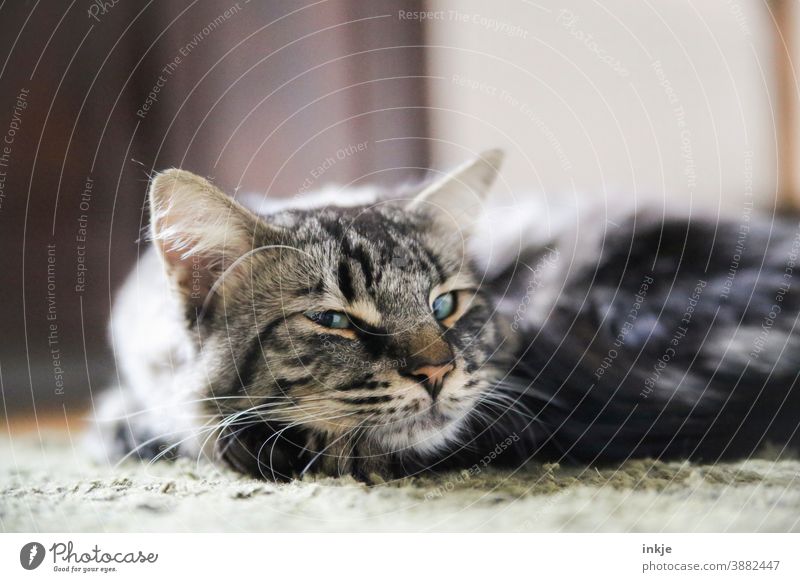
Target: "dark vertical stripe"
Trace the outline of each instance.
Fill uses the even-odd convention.
[[[237,365],[237,377],[234,381],[234,385],[231,391],[232,394],[243,394],[250,385],[255,377],[258,366],[264,359],[262,351],[262,347],[276,326],[283,321],[283,317],[281,317],[266,325],[256,337],[251,340],[250,345],[240,365]]]
[[[439,278],[440,283],[446,281],[446,276],[443,268],[441,264],[435,254],[428,249],[423,246],[423,251],[429,262],[433,267],[437,274]]]
[[[353,249],[352,254],[353,258],[358,262],[364,275],[366,289],[370,289],[373,283],[373,274],[369,258],[367,254],[364,250],[363,246],[359,245]]]
[[[348,302],[353,302],[355,298],[355,292],[353,285],[349,266],[347,260],[344,259],[340,261],[338,271],[338,285],[343,295]]]

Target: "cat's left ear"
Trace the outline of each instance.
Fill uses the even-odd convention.
[[[482,207],[488,192],[495,180],[504,157],[504,152],[499,149],[492,149],[484,152],[433,182],[408,203],[406,208],[410,210],[423,210],[434,215],[441,224],[468,232]]]

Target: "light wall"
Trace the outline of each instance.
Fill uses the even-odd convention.
[[[776,115],[771,104],[774,87],[772,21],[766,3],[716,0],[668,2],[610,0],[601,2],[511,0],[500,2],[429,0],[427,25],[432,133],[435,167],[457,163],[472,152],[499,145],[509,151],[502,188],[542,191],[548,199],[583,192],[593,197],[638,196],[665,198],[686,206],[735,209],[751,197],[759,205],[772,207],[776,189]]]

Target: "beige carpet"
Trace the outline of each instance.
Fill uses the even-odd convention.
[[[0,530],[12,531],[490,531],[800,531],[800,462],[793,460],[771,461],[768,456],[739,463],[709,466],[636,460],[617,468],[564,468],[554,465],[531,465],[514,473],[485,469],[426,478],[415,478],[368,487],[347,479],[312,479],[281,485],[250,480],[189,459],[148,465],[132,461],[114,469],[91,464],[69,438],[49,433],[41,442],[36,434],[0,439]]]

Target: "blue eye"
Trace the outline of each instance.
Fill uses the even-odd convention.
[[[447,292],[437,297],[434,301],[432,307],[433,313],[436,319],[442,321],[454,313],[456,306],[456,301],[455,294],[451,292]]]
[[[347,329],[351,327],[350,320],[345,313],[334,311],[325,311],[323,312],[306,312],[304,315],[312,321],[324,327],[336,329]]]

